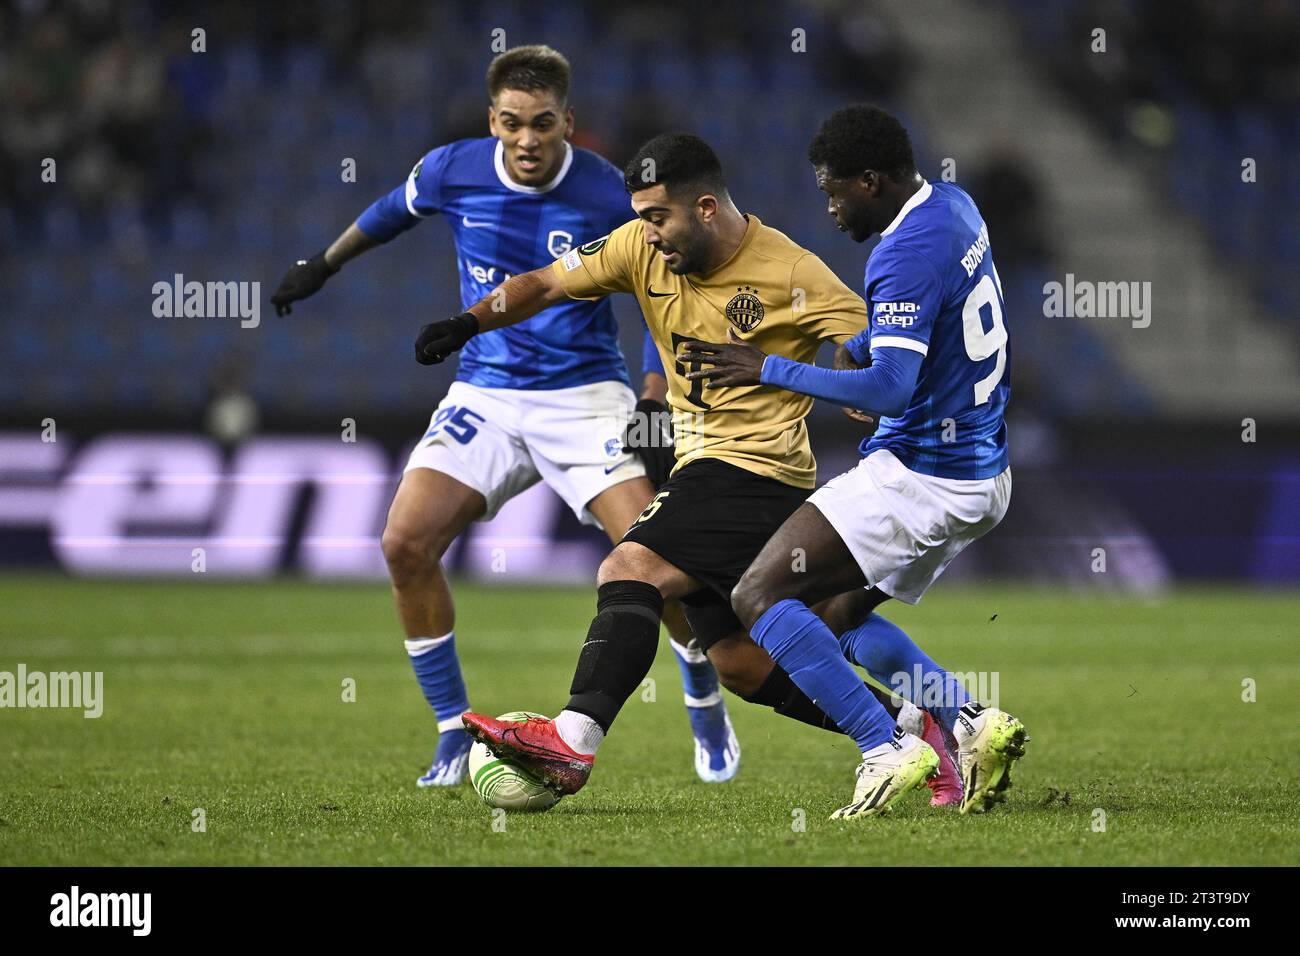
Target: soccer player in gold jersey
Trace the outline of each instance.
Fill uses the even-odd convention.
[[[599,568],[597,611],[578,661],[569,702],[557,719],[509,723],[467,713],[466,728],[498,753],[516,757],[560,793],[575,793],[589,776],[595,752],[627,697],[641,684],[653,661],[664,600],[681,598],[696,639],[713,662],[724,685],[746,699],[820,726],[834,726],[746,633],[730,607],[730,592],[776,528],[800,506],[815,485],[815,465],[804,420],[812,404],[806,396],[762,386],[703,388],[676,359],[679,346],[689,340],[717,341],[728,335],[799,362],[812,362],[823,341],[846,341],[866,327],[865,304],[818,257],[734,205],[712,148],[695,135],[672,133],[649,140],[625,169],[635,219],[565,255],[549,267],[511,278],[464,314],[425,326],[416,342],[417,358],[426,364],[441,361],[478,333],[514,324],[557,302],[627,292],[635,294],[665,367],[677,441],[677,463],[668,481]]]

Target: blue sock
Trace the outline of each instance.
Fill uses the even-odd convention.
[[[873,612],[862,625],[843,634],[840,643],[845,657],[865,668],[874,679],[930,713],[939,722],[942,729],[949,731],[955,725],[958,711],[969,699],[966,689],[952,675],[926,655],[900,627]]]
[[[724,745],[727,737],[726,726],[726,709],[723,703],[716,671],[696,642],[692,640],[689,646],[683,647],[670,639],[670,645],[675,653],[682,679],[687,710],[694,736],[701,740],[711,749],[716,749]]]
[[[406,640],[406,648],[418,681],[426,699],[437,716],[439,733],[439,757],[444,756],[443,750],[458,751],[469,745],[469,738],[460,721],[461,715],[469,709],[467,693],[460,669],[453,633],[437,638],[415,638]]]
[[[688,647],[683,647],[674,641],[669,642],[675,653],[681,675],[688,706],[704,706],[699,701],[709,700],[719,694],[719,681],[714,667],[693,639]]]
[[[805,604],[795,600],[782,600],[770,607],[753,626],[750,634],[788,674],[795,685],[829,716],[844,733],[852,737],[864,752],[892,739],[895,722],[844,657],[833,633]]]

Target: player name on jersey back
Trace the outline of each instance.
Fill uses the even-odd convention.
[[[860,445],[864,456],[881,447],[889,450],[911,470],[943,478],[976,479],[994,477],[1008,466],[1004,412],[1010,396],[1010,346],[1000,280],[994,267],[988,230],[971,198],[955,184],[925,184],[905,205],[867,261],[864,289],[871,316],[869,346],[908,348],[925,356],[911,401],[901,416],[881,419],[876,433]]]

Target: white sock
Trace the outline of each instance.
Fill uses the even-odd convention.
[[[957,717],[952,729],[955,738],[959,741],[963,739],[962,735],[973,736],[977,733],[974,722],[985,708],[974,700],[970,700],[959,709]]]
[[[923,737],[924,727],[924,716],[920,709],[909,701],[903,700],[896,721],[897,726],[906,732],[919,737]]]
[[[594,755],[605,735],[599,724],[587,715],[564,709],[555,719],[556,730],[561,739],[572,749],[579,754]]]
[[[706,662],[708,658],[696,640],[692,639],[687,645],[683,646],[676,641],[669,639],[669,645],[676,654],[689,664],[698,664]]]
[[[412,657],[420,656],[449,641],[454,637],[454,631],[438,637],[426,637],[406,638],[404,642],[408,655]]]

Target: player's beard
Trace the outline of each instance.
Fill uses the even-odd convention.
[[[863,242],[878,230],[871,228],[867,221],[869,217],[864,210],[853,209],[845,211],[841,219],[843,230],[854,242],[859,243]]]
[[[670,272],[679,275],[700,272],[709,259],[711,250],[709,236],[702,223],[692,217],[688,233],[672,244],[671,250],[678,253],[679,259],[676,265],[665,263]]]
[[[846,207],[843,219],[846,232],[854,242],[861,243],[870,238],[888,225],[889,219],[882,223],[877,223],[871,209],[864,204],[860,203]]]

